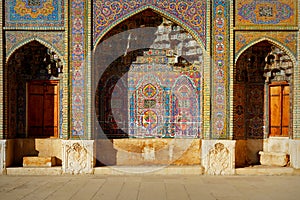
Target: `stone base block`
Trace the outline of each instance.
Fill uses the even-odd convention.
[[[247,176],[249,175],[253,175],[257,176],[258,175],[262,175],[266,176],[266,175],[270,176],[275,175],[293,175],[294,173],[294,169],[290,167],[286,167],[270,166],[261,165],[257,165],[255,166],[248,167],[242,168],[237,168],[236,170],[236,174],[239,175],[243,175]]]
[[[287,166],[287,165],[289,161],[289,155],[285,153],[273,152],[268,152],[260,151],[259,153],[260,157],[260,161],[261,165],[274,166],[280,166],[282,167]]]
[[[0,175],[5,173],[6,165],[6,140],[0,140]]]
[[[205,169],[205,173],[207,174],[214,175],[228,175],[235,174],[235,140],[202,140],[202,164]]]
[[[61,167],[10,167],[6,169],[7,173],[7,175],[11,175],[16,176],[23,175],[28,176],[35,175],[33,176],[40,175],[46,176],[53,175],[60,175],[62,174],[62,170]]]
[[[290,163],[292,167],[296,169],[300,169],[300,140],[290,140]]]
[[[275,152],[284,153],[288,154],[289,152],[289,143],[290,139],[287,137],[269,137],[271,138],[264,139],[263,146],[263,151],[266,152]]]
[[[56,158],[54,157],[23,157],[23,167],[51,167],[56,165]]]
[[[62,142],[63,150],[62,154],[63,156],[62,165],[62,169],[63,173],[72,174],[89,174],[93,173],[93,168],[95,164],[94,151],[94,140],[63,140]]]

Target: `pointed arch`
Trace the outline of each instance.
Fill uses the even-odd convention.
[[[242,48],[242,49],[237,52],[234,63],[236,64],[240,56],[248,49],[252,46],[261,42],[266,41],[280,48],[290,57],[292,61],[294,66],[296,66],[296,60],[295,56],[290,49],[280,42],[275,40],[275,39],[267,37],[262,37],[262,38],[255,40],[251,42],[247,45]]]
[[[53,50],[62,60],[63,63],[64,61],[64,56],[57,48],[53,46],[47,41],[46,41],[43,39],[36,36],[35,36],[25,39],[12,47],[7,53],[6,58],[6,63],[7,63],[9,59],[17,50],[33,41],[36,41],[43,45],[51,50]]]
[[[160,87],[162,84],[160,79],[156,76],[152,74],[147,74],[142,78],[140,79],[135,88],[137,88],[141,87],[143,83],[149,81],[147,82],[153,81],[154,81],[159,84]],[[152,83],[154,82],[150,82]]]
[[[172,87],[172,89],[174,89],[178,83],[179,81],[183,80],[187,80],[188,83],[192,85],[191,86],[195,89],[197,88],[194,82],[193,80],[192,82],[192,79],[186,75],[183,75],[181,76],[177,79],[175,81]]]
[[[203,51],[205,51],[205,45],[201,39],[198,35],[195,30],[194,30],[179,19],[175,18],[176,17],[159,8],[153,5],[146,5],[129,13],[125,15],[119,19],[115,21],[100,34],[94,41],[93,51],[94,53],[96,49],[102,38],[111,30],[124,21],[135,15],[140,13],[148,9],[152,10],[152,11],[157,13],[163,17],[164,17],[171,21],[176,23],[186,30],[189,34],[190,33],[200,46]]]

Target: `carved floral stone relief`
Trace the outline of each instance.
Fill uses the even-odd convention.
[[[201,161],[204,168],[205,168],[205,172],[206,174],[215,175],[225,175],[234,174],[235,172],[235,142],[233,139],[232,141],[228,140],[202,140],[202,153],[201,157],[202,161]]]
[[[63,164],[62,168],[64,173],[77,174],[87,173],[91,173],[92,171],[94,162],[93,161],[93,141],[80,141],[82,142],[74,141],[63,141]]]
[[[215,147],[209,151],[209,166],[208,170],[209,174],[223,174],[227,170],[230,165],[230,161],[228,158],[230,154],[229,150],[221,143],[217,143],[213,146]]]

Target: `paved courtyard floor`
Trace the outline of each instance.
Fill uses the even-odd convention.
[[[178,200],[220,200],[224,199],[233,200],[237,199],[239,200],[248,199],[269,200],[282,199],[287,200],[300,200],[300,176],[228,176],[174,175],[162,176],[164,175],[116,175],[112,176],[104,175],[94,175],[72,176],[63,175],[59,176],[14,176],[4,175],[0,177],[0,200],[24,199],[33,200],[51,199],[58,200],[65,200],[69,199],[76,200],[87,200],[91,199],[100,200]]]

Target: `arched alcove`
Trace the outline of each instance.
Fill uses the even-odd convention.
[[[251,140],[247,145],[244,161],[248,164],[259,164],[258,152],[263,150],[263,139],[275,137],[288,138],[292,133],[292,110],[293,88],[293,58],[289,52],[281,46],[269,40],[259,40],[242,52],[238,58],[234,67],[233,96],[233,130],[234,138],[238,140],[237,145],[240,145],[239,140]],[[242,165],[239,160],[242,154],[238,153],[236,164],[237,166]]]
[[[58,136],[59,104],[59,79],[58,77],[62,69],[62,61],[57,54],[36,40],[32,40],[15,50],[8,58],[4,72],[5,102],[6,109],[5,116],[5,134],[7,138],[43,137]],[[48,117],[40,117],[41,112],[43,115],[48,115]]]

